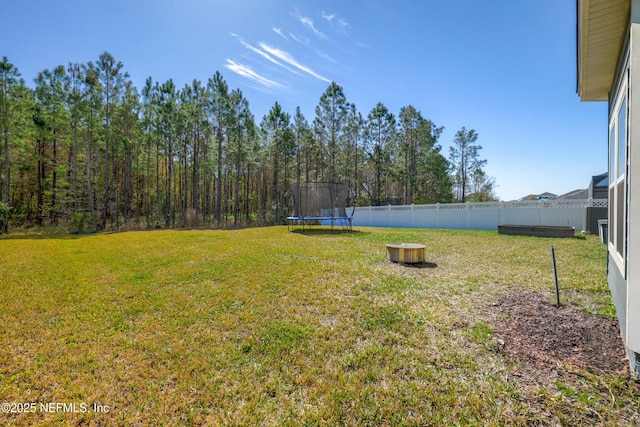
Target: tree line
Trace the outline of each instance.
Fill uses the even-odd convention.
[[[291,210],[290,182],[346,182],[352,190],[354,205],[465,201],[469,192],[480,198],[492,197],[493,183],[483,172],[484,161],[478,159],[477,132],[463,128],[457,133],[448,160],[443,156],[438,141],[443,130],[410,105],[401,108],[397,117],[380,102],[364,117],[346,98],[343,88],[333,81],[321,96],[310,121],[298,108],[290,115],[277,101],[258,124],[241,90],[230,88],[219,71],[204,83],[196,80],[180,89],[170,80],[160,84],[149,77],[139,92],[121,63],[105,52],[94,62],[74,63],[45,70],[36,75],[34,89],[28,88],[16,67],[4,56],[0,65],[0,226],[6,230],[9,218],[16,225],[70,224],[74,229],[119,229],[126,226],[149,228],[210,225],[269,224],[282,223]]]

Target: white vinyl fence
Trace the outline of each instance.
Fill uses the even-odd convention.
[[[499,225],[536,225],[573,226],[576,231],[586,230],[586,207],[607,207],[607,199],[588,199],[586,200],[561,200],[461,203],[422,205],[415,205],[367,207],[356,207],[353,218],[353,226],[365,226],[411,228],[471,229],[486,230],[496,230]]]

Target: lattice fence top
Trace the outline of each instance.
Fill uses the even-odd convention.
[[[474,210],[495,209],[521,209],[544,208],[575,208],[598,207],[608,207],[608,199],[599,199],[569,200],[561,199],[559,200],[543,200],[521,201],[495,202],[478,202],[456,203],[449,203],[421,205],[383,206],[371,206],[370,209],[375,210],[388,210],[386,209],[399,210],[410,208],[416,210],[461,210],[470,209]]]

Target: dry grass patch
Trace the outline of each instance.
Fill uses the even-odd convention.
[[[495,232],[429,230],[363,229],[355,233],[288,233],[285,226],[225,231],[202,230],[137,232],[83,236],[12,236],[0,239],[0,335],[0,402],[108,404],[109,412],[68,412],[0,413],[0,423],[11,425],[48,425],[60,421],[73,425],[425,425],[462,424],[467,425],[552,423],[617,425],[639,422],[638,385],[623,373],[596,374],[579,366],[556,366],[546,376],[544,366],[536,367],[534,376],[522,360],[502,350],[496,340],[509,313],[495,312],[499,302],[519,291],[533,292],[552,303],[553,283],[549,245],[555,245],[564,303],[587,316],[614,316],[614,309],[605,283],[606,253],[595,237],[562,240],[500,235]],[[385,261],[385,243],[411,242],[427,244],[427,268],[408,268]],[[591,418],[583,416],[586,407],[595,415]]]

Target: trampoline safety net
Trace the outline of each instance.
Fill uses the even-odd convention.
[[[301,184],[290,184],[291,193],[293,197],[293,215],[287,218],[289,225],[302,224],[304,229],[305,223],[324,221],[331,222],[332,230],[335,224],[341,225],[343,229],[351,230],[351,224],[353,211],[347,212],[348,205],[351,194],[349,187],[343,183],[299,183]]]

